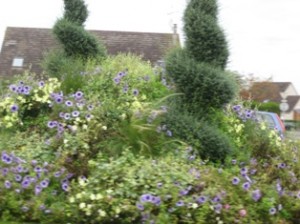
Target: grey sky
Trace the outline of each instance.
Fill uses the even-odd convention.
[[[272,76],[274,81],[291,81],[300,94],[300,66],[298,66],[300,58],[300,0],[218,0],[220,8],[219,16],[221,25],[225,32],[229,43],[231,56],[228,68],[245,75],[253,73],[255,77],[267,78]],[[111,30],[142,31],[155,32],[171,32],[172,23],[177,23],[179,32],[182,30],[182,23],[181,18],[187,0],[111,0],[107,1],[93,0],[86,0],[90,14],[86,25],[86,29]],[[37,27],[50,28],[62,14],[63,10],[63,0],[1,0],[0,9],[0,42],[1,46],[6,26],[33,27]],[[180,32],[182,38],[182,32]]]

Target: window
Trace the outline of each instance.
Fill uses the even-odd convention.
[[[17,57],[13,59],[12,66],[15,67],[23,67],[23,63],[24,59],[19,57]]]

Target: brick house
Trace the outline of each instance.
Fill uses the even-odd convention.
[[[30,68],[30,71],[40,75],[42,71],[40,64],[46,52],[59,46],[58,42],[54,37],[51,29],[36,28],[7,27],[0,55],[0,76],[9,76],[21,73],[21,72]],[[119,53],[133,53],[140,56],[145,60],[149,61],[154,64],[162,60],[165,54],[172,48],[179,45],[179,36],[176,31],[176,26],[174,26],[174,32],[172,33],[131,32],[121,31],[103,31],[91,30],[89,31],[105,44],[109,55],[115,55]]]

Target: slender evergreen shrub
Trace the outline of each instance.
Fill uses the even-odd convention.
[[[179,92],[184,93],[184,101],[190,109],[191,112],[196,113],[200,110],[204,110],[211,108],[221,108],[225,104],[230,102],[234,98],[237,91],[237,85],[234,79],[218,67],[213,67],[205,63],[198,63],[197,61],[190,57],[187,51],[179,49],[170,54],[169,55],[166,61],[166,69],[174,81]]]
[[[64,15],[63,17],[68,20],[81,26],[83,26],[88,16],[88,12],[87,7],[83,0],[64,0]]]
[[[217,6],[215,0],[191,0],[188,5],[185,11],[184,16],[184,29],[186,37],[186,48],[195,59],[200,62],[205,62],[213,65],[220,66],[224,69],[226,65],[229,55],[226,38],[222,30],[218,24],[217,17]]]

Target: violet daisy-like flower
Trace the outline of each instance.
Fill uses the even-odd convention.
[[[69,120],[71,116],[69,113],[65,113],[64,115],[64,119],[67,120]]]
[[[39,173],[40,173],[44,170],[39,166],[37,166],[34,168],[34,172]]]
[[[144,205],[140,203],[137,203],[136,205],[137,209],[143,211],[144,209]]]
[[[134,90],[132,92],[134,96],[137,96],[139,93],[140,92],[136,89],[132,89]]]
[[[59,104],[63,102],[63,98],[60,96],[56,96],[55,101],[55,102]]]
[[[13,113],[18,111],[19,108],[18,105],[15,104],[10,107],[11,112],[13,112]]]
[[[24,178],[21,184],[22,186],[22,188],[28,188],[30,185],[30,180]]]
[[[16,182],[20,182],[22,180],[22,176],[20,174],[16,174],[15,176],[15,180]]]
[[[47,126],[52,129],[52,128],[56,127],[57,123],[53,121],[48,121]]]
[[[123,90],[124,93],[128,92],[129,87],[127,86],[129,85],[124,85]]]
[[[83,96],[83,92],[79,91],[78,90],[75,94],[75,98],[78,100],[82,98]]]
[[[72,114],[73,117],[78,117],[80,114],[80,112],[78,111],[73,111]]]
[[[4,184],[5,188],[10,189],[12,185],[10,181],[9,180],[5,180]]]
[[[8,174],[9,170],[8,168],[3,168],[2,171],[2,175],[5,176]]]
[[[222,204],[219,203],[214,205],[214,210],[216,213],[220,213],[222,209]]]
[[[297,198],[300,199],[300,191],[298,191],[296,195]]]
[[[172,131],[168,130],[167,129],[166,134],[167,136],[172,137]]]
[[[88,105],[87,108],[89,111],[93,110],[94,106],[92,105]]]
[[[12,156],[8,155],[6,152],[2,152],[2,157],[1,158],[3,162],[7,164],[11,164],[13,161],[13,160]]]
[[[242,175],[247,174],[248,170],[246,167],[244,167],[240,169],[240,172]]]
[[[151,200],[151,202],[155,205],[159,206],[161,204],[161,200],[159,196],[153,196]]]
[[[46,179],[40,182],[40,186],[43,188],[47,188],[49,184],[49,181],[50,180]]]
[[[239,184],[240,180],[238,177],[234,177],[232,180],[232,184],[236,185]]]
[[[36,185],[35,188],[35,195],[39,195],[42,191],[43,189],[40,185]]]
[[[45,82],[43,81],[39,81],[38,84],[39,87],[44,87],[45,86]]]
[[[201,204],[205,203],[207,201],[207,197],[205,196],[201,196],[197,198],[196,201]]]
[[[276,210],[277,211],[275,207],[269,209],[269,214],[272,215],[276,214]]]
[[[65,105],[69,107],[73,106],[73,102],[69,100],[68,99],[65,103]]]
[[[240,105],[235,105],[231,108],[236,112],[237,112],[241,110],[242,106]]]
[[[69,186],[68,182],[65,182],[64,184],[63,182],[61,186],[64,191],[68,191],[69,190]]]
[[[250,190],[248,189],[252,186],[251,185],[249,182],[245,182],[245,184],[244,182],[242,186],[244,190]]]
[[[140,197],[140,201],[143,202],[151,202],[153,196],[150,194],[144,194]]]
[[[14,92],[18,91],[17,90],[17,86],[13,84],[9,86],[9,89]]]
[[[176,206],[179,207],[181,207],[185,205],[184,202],[185,201],[179,200],[180,201],[176,202]]]
[[[252,199],[257,202],[261,197],[262,195],[260,190],[259,189],[255,189],[257,190],[252,191]]]
[[[113,79],[114,83],[118,85],[120,82],[120,77],[114,77]]]

